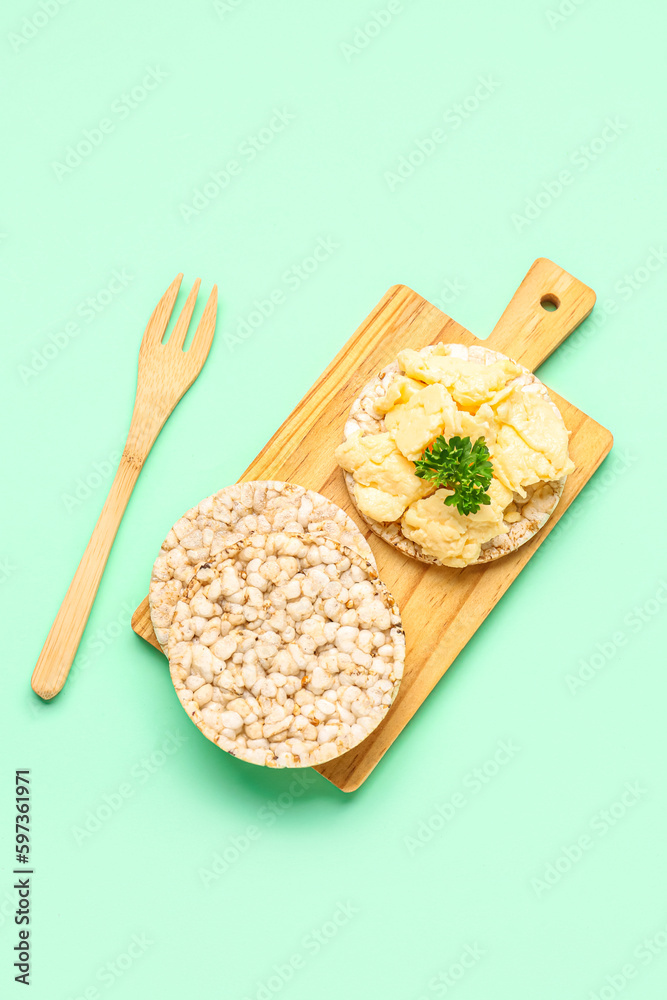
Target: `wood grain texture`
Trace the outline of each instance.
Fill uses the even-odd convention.
[[[242,476],[241,480],[272,479],[291,481],[320,492],[336,502],[356,521],[375,553],[380,576],[399,602],[408,645],[405,674],[396,701],[383,722],[362,744],[337,759],[315,769],[344,791],[353,791],[362,784],[593,473],[613,445],[610,432],[550,390],[571,432],[570,452],[577,469],[568,479],[561,501],[544,528],[531,541],[507,557],[482,566],[457,569],[429,566],[408,558],[376,537],[361,521],[351,503],[332,453],[340,441],[349,406],[365,382],[406,347],[418,348],[438,342],[479,343],[504,352],[532,369],[538,366],[589,313],[596,298],[592,290],[548,260],[540,259],[533,265],[489,338],[482,342],[412,290],[400,284],[391,288]],[[146,599],[133,616],[132,628],[159,649],[152,628]],[[558,296],[559,308],[549,313],[539,304],[542,296]]]
[[[116,534],[137,479],[149,452],[167,418],[200,372],[209,350],[215,328],[217,289],[215,285],[189,349],[184,353],[182,346],[199,288],[199,278],[195,283],[172,334],[166,344],[161,343],[184,275],[179,274],[159,301],[148,323],[140,346],[136,397],[128,436],[116,475],[95,528],[45,642],[32,675],[31,687],[43,699],[52,699],[64,686],[86,625]]]
[[[485,343],[496,350],[508,354],[531,370],[539,366],[590,313],[595,303],[596,296],[593,290],[576,279],[549,260],[541,258],[535,261],[488,339]],[[541,307],[542,300],[559,306],[552,311]]]

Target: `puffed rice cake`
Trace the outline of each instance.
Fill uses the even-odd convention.
[[[237,541],[253,532],[283,530],[301,532],[318,531],[352,548],[375,567],[375,560],[369,544],[352,519],[334,503],[318,493],[295,484],[276,481],[249,481],[228,487],[206,498],[183,515],[172,528],[163,543],[153,567],[149,590],[149,606],[154,631],[160,645],[165,651],[174,609],[184,586],[193,576],[194,568],[217,554],[224,547]]]
[[[396,602],[378,577],[375,567],[352,548],[324,535],[276,532],[249,536],[219,550],[196,568],[175,606],[167,646],[172,681],[185,710],[206,737],[231,754],[248,762],[275,767],[302,767],[325,763],[357,745],[382,721],[397,694],[405,660],[405,639]]]

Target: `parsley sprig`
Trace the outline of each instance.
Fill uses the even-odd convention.
[[[481,506],[490,504],[490,498],[487,491],[493,475],[493,469],[483,437],[478,438],[472,445],[470,437],[453,436],[448,440],[441,434],[415,463],[415,474],[421,478],[434,481],[438,486],[445,487],[454,492],[444,500],[446,505],[455,506],[460,514],[465,515],[477,512]]]

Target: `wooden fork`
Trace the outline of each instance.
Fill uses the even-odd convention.
[[[42,699],[51,699],[63,688],[89,616],[112,545],[137,478],[154,442],[169,415],[201,371],[209,351],[214,334],[217,308],[217,285],[212,290],[189,350],[182,350],[200,285],[200,278],[196,280],[167,343],[161,344],[184,275],[179,274],[159,301],[148,323],[140,347],[136,396],[129,433],[116,475],[93,533],[41,652],[32,676],[32,688]]]

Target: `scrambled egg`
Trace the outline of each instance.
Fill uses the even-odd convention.
[[[422,456],[426,448],[430,447],[438,436],[442,435],[448,439],[455,435],[470,437],[473,442],[482,436],[489,449],[495,442],[497,429],[495,415],[489,404],[482,404],[475,415],[458,409],[451,394],[441,383],[434,383],[415,391],[411,387],[408,402],[399,402],[385,414],[385,426],[393,438],[400,452],[413,462]]]
[[[496,476],[509,488],[522,496],[526,496],[524,487],[542,481],[556,480],[572,472],[575,467],[568,455],[568,433],[562,420],[547,399],[535,392],[525,392],[515,387],[497,406],[496,413],[500,426],[491,457]]]
[[[504,512],[515,496],[526,496],[525,487],[566,476],[575,468],[568,455],[568,432],[558,411],[545,396],[512,382],[523,370],[507,358],[488,364],[454,357],[449,345],[439,345],[432,354],[424,355],[408,348],[397,355],[403,374],[394,376],[385,395],[374,404],[377,411],[384,416],[385,432],[352,435],[335,451],[339,464],[353,475],[355,499],[362,514],[381,522],[401,521],[403,534],[445,565],[459,567],[477,561],[483,543],[507,531],[507,524],[519,516],[512,512],[504,524]],[[473,442],[483,436],[495,472],[488,491],[491,502],[472,515],[463,515],[443,502],[451,491],[416,476],[414,463],[439,435],[469,437]]]
[[[414,474],[414,465],[399,451],[390,433],[370,434],[363,435],[359,430],[337,448],[335,455],[341,467],[352,474],[355,481],[354,491],[357,504],[363,514],[381,522],[398,520],[410,503],[431,493],[434,487]]]
[[[407,375],[426,383],[440,383],[448,388],[456,402],[467,409],[475,410],[480,404],[490,401],[498,391],[504,387],[508,381],[521,373],[521,369],[507,358],[487,365],[457,358],[445,352],[447,345],[441,345],[432,355],[422,355],[418,351],[407,349],[399,352],[398,358],[400,366]]]
[[[404,376],[397,376],[391,382],[385,396],[379,399],[375,403],[375,409],[383,415],[398,405],[403,403],[407,403],[412,396],[419,390],[423,388],[423,383]]]
[[[425,552],[451,567],[463,567],[475,561],[480,555],[482,543],[507,532],[503,525],[503,511],[512,499],[512,493],[496,480],[492,479],[489,489],[491,504],[482,507],[475,513],[464,516],[453,506],[447,506],[444,501],[453,491],[442,488],[426,499],[422,499],[410,505],[403,516],[401,523],[404,536],[419,544]]]
[[[421,456],[426,448],[442,433],[448,437],[456,433],[457,419],[457,409],[453,398],[442,384],[431,384],[413,393],[408,401],[396,406],[385,415],[385,425],[392,436],[400,452],[413,461]]]
[[[496,439],[497,431],[497,424],[495,415],[490,405],[484,402],[474,415],[464,411],[459,411],[455,433],[462,437],[469,436],[473,444],[479,437],[483,437],[486,445],[490,450]]]

